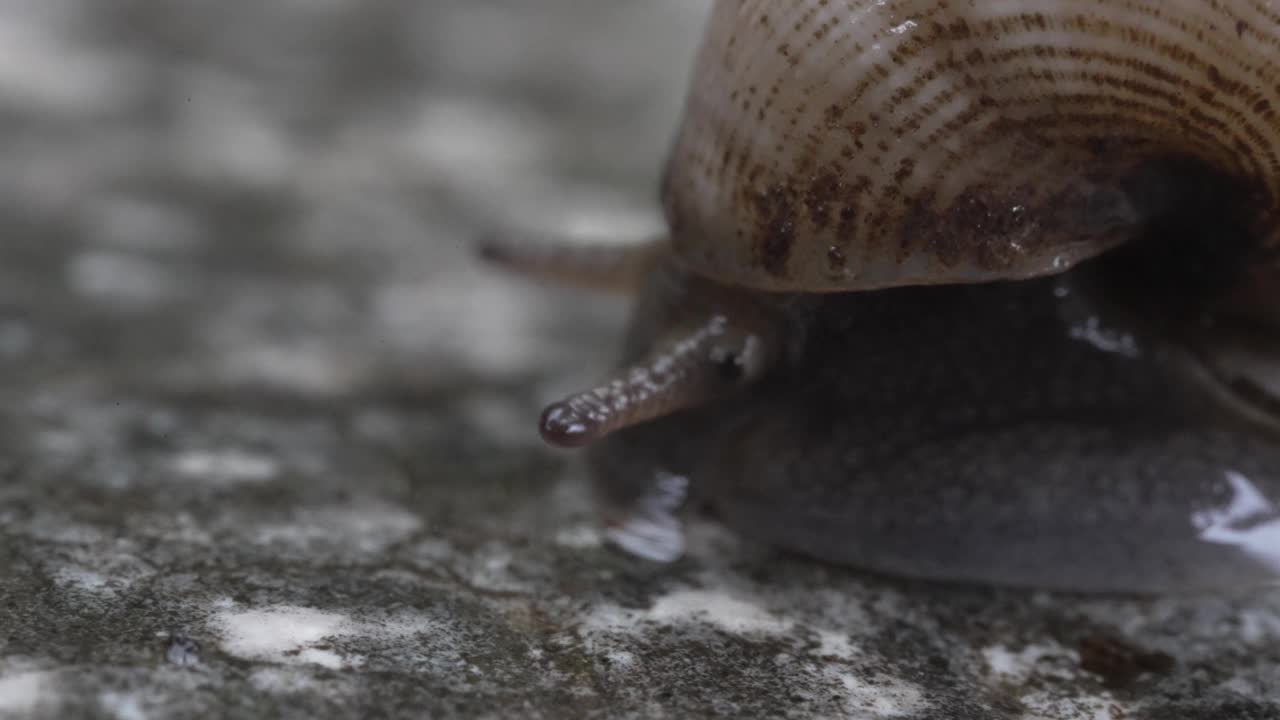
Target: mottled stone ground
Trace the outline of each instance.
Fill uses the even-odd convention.
[[[0,717],[541,717],[1280,718],[1280,595],[1148,601],[1082,599],[902,584],[774,555],[695,523],[689,557],[669,567],[648,566],[605,548],[593,526],[580,467],[540,447],[531,426],[540,403],[604,370],[625,309],[527,285],[476,267],[465,246],[478,230],[498,224],[638,235],[658,222],[651,198],[703,7],[693,0],[489,2],[461,0],[9,1],[0,3],[0,544]],[[1081,666],[1081,641],[1097,632],[1173,658],[1119,689]]]

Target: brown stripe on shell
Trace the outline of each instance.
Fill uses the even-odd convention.
[[[663,195],[677,250],[695,271],[728,282],[778,290],[836,291],[915,283],[976,281],[1053,272],[1122,240],[1143,209],[1125,199],[1132,179],[1170,159],[1190,157],[1254,190],[1259,200],[1241,212],[1266,243],[1277,244],[1280,215],[1280,13],[1261,0],[1047,0],[1032,4],[957,0],[717,0],[691,89],[689,108],[665,177]]]

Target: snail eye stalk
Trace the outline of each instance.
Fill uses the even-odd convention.
[[[717,315],[685,332],[673,333],[636,364],[620,369],[614,376],[597,387],[578,393],[547,407],[541,415],[540,432],[549,444],[561,447],[581,447],[619,430],[681,411],[698,407],[728,396],[761,378],[773,363],[768,343],[762,335],[735,326],[724,315]]]
[[[544,237],[518,238],[511,234],[498,232],[482,237],[476,245],[476,251],[481,259],[520,275],[557,285],[595,291],[631,295],[637,291],[658,260],[669,251],[669,241],[663,238],[642,242],[612,242],[590,243],[576,242],[566,238]]]

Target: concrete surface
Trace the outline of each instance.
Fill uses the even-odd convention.
[[[1093,599],[906,584],[778,556],[701,522],[691,528],[689,557],[664,568],[628,558],[601,544],[575,458],[542,449],[532,426],[541,403],[604,371],[625,315],[620,304],[532,286],[475,266],[465,243],[492,224],[631,236],[658,225],[653,192],[704,6],[696,1],[322,0],[199,1],[6,0],[0,3],[0,594],[0,717],[445,717],[1280,718],[1280,593],[1158,600]]]

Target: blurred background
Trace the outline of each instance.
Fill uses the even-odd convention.
[[[709,0],[0,0],[0,717],[143,719],[167,717],[782,717],[1070,719],[1280,717],[1280,603],[1275,595],[1197,600],[1082,599],[896,582],[777,555],[697,519],[689,524],[689,556],[667,567],[618,555],[602,542],[579,464],[540,445],[534,425],[541,404],[605,372],[625,324],[625,303],[533,285],[478,265],[469,244],[494,227],[632,239],[661,228],[655,193]],[[1178,672],[1143,676],[1126,646],[1102,645],[1101,666],[1123,682],[1088,668],[1081,638],[1101,633],[1177,659]]]
[[[682,89],[707,3],[671,0],[638,3],[553,0],[525,3],[490,0],[270,0],[265,2],[8,0],[0,5],[0,198],[5,240],[0,252],[0,345],[74,364],[86,351],[150,382],[176,382],[186,389],[252,385],[332,393],[406,374],[414,385],[437,384],[455,368],[495,378],[536,366],[563,367],[581,356],[563,337],[611,312],[565,302],[474,266],[467,246],[479,231],[495,226],[629,237],[661,227],[655,206],[656,180],[682,101]],[[40,321],[24,319],[39,302]]]

